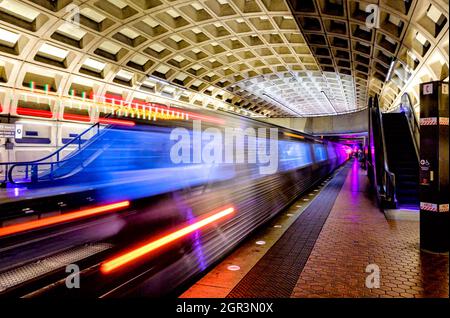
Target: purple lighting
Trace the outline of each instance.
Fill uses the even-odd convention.
[[[354,160],[352,166],[351,178],[351,183],[352,199],[354,199],[358,197],[359,183],[358,163],[358,161],[356,160]]]

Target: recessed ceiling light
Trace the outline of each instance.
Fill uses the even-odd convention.
[[[199,11],[203,9],[203,7],[198,3],[192,3],[191,5],[195,10]]]
[[[93,70],[97,72],[101,72],[105,68],[106,64],[90,58],[89,58],[84,62],[83,66],[89,69]]]
[[[416,39],[424,46],[426,46],[427,42],[428,42],[426,38],[422,33],[418,32],[416,34]]]
[[[170,69],[168,66],[164,65],[160,65],[156,70],[158,72],[162,74],[166,74]]]
[[[171,86],[166,86],[163,88],[163,92],[170,94],[173,94],[175,92],[175,88]]]
[[[198,87],[202,85],[203,83],[199,80],[195,80],[192,84],[193,86]]]
[[[157,43],[154,43],[152,44],[148,47],[158,53],[160,53],[165,50],[165,47]]]
[[[183,82],[188,76],[187,75],[183,73],[179,73],[176,77],[176,79]]]
[[[118,32],[129,38],[133,40],[137,38],[140,34],[137,32],[129,28],[125,28],[123,29]]]
[[[426,13],[429,18],[435,23],[437,24],[439,21],[442,15],[442,12],[435,6],[431,4],[429,8]]]
[[[88,33],[71,23],[63,23],[57,30],[58,33],[67,37],[80,41],[80,40]]]
[[[401,23],[401,22],[400,18],[396,17],[395,15],[389,14],[389,21],[393,24],[399,27]]]
[[[177,55],[173,57],[173,61],[174,60],[179,63],[183,62],[185,59],[185,58],[179,55]]]
[[[20,37],[20,35],[16,33],[12,32],[2,28],[0,28],[0,44],[4,45],[8,47],[14,47]]]
[[[147,87],[151,88],[155,87],[156,84],[155,83],[148,80],[146,80],[142,82],[143,85]]]
[[[419,60],[418,59],[417,57],[413,52],[409,51],[406,53],[415,61]]]
[[[160,25],[159,24],[159,23],[152,19],[153,18],[148,17],[142,20],[142,21],[151,27],[154,28]]]
[[[124,70],[120,70],[116,75],[116,78],[123,80],[128,82],[132,80],[133,76],[133,73]]]
[[[143,65],[147,63],[149,60],[148,58],[140,54],[135,55],[131,60],[134,63],[139,65]]]
[[[121,9],[125,9],[123,8],[127,7],[127,5],[124,1],[120,0],[106,0],[115,6]]]
[[[173,9],[170,9],[165,12],[171,16],[171,17],[175,19],[181,16],[180,15],[180,14]]]
[[[107,18],[103,15],[92,9],[90,8],[86,7],[80,10],[80,12],[81,14],[97,23],[101,23],[102,21],[106,19]]]
[[[121,46],[114,43],[110,41],[105,41],[99,46],[99,50],[100,49],[113,55],[116,55],[122,48]]]
[[[46,43],[43,43],[38,52],[39,55],[43,56],[60,61],[64,61],[66,58],[69,52],[66,50],[61,49],[52,45],[50,45]]]
[[[177,42],[177,43],[182,41],[183,39],[179,36],[175,34],[170,37],[173,41]]]
[[[39,11],[29,6],[17,1],[13,0],[4,0],[0,2],[0,10],[14,16],[19,18],[29,23],[33,22],[40,15]]]

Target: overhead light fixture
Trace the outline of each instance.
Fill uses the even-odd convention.
[[[83,66],[96,72],[101,72],[105,68],[106,64],[102,62],[97,61],[90,58],[87,58],[83,64]]]
[[[66,22],[57,29],[57,33],[73,39],[77,41],[81,41],[83,37],[87,34],[87,32],[71,23]]]
[[[333,104],[332,104],[330,100],[325,92],[325,91],[322,90],[321,92],[328,102],[329,104],[332,108],[336,114],[338,113],[336,109]]]
[[[396,60],[397,59],[393,58],[389,67],[389,68],[386,78],[385,83],[389,82],[391,80],[393,73],[395,65]]]
[[[116,74],[116,78],[121,79],[119,80],[127,81],[127,82],[131,81],[133,77],[133,73],[127,72],[129,71],[121,70]]]
[[[9,47],[14,47],[19,39],[20,37],[20,35],[16,33],[14,33],[2,28],[0,28],[0,44],[2,44]]]
[[[64,61],[68,54],[68,51],[67,51],[46,43],[43,43],[38,52],[39,55],[49,58],[58,60],[59,61]]]
[[[0,10],[22,20],[26,21],[27,23],[31,23],[36,20],[40,13],[32,7],[28,5],[20,3],[24,1],[9,0],[5,0],[0,3]]]
[[[139,37],[139,33],[136,32],[129,28],[125,28],[121,30],[118,32],[125,36],[133,40],[134,40]]]
[[[82,15],[97,23],[100,23],[106,19],[107,18],[103,15],[94,10],[89,8],[90,7],[86,7],[80,10],[81,15]]]

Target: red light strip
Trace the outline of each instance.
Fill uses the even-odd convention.
[[[300,139],[305,139],[305,137],[300,135],[295,134],[287,132],[284,132],[284,135],[287,136]]]
[[[127,207],[131,204],[128,200],[116,203],[97,207],[90,208],[76,212],[72,212],[60,215],[37,220],[15,225],[7,226],[0,229],[0,238],[5,236],[36,229],[65,222],[71,221],[96,215],[107,212],[111,212],[115,210]]]
[[[89,116],[80,115],[65,113],[63,115],[63,119],[69,120],[73,120],[86,122],[90,122],[90,120],[91,120]]]
[[[17,112],[19,115],[34,116],[49,118],[53,117],[52,112],[43,110],[39,110],[24,108],[17,108]],[[100,117],[98,121],[102,124],[109,124],[129,126],[134,126],[135,122],[127,120],[113,119],[109,119]],[[66,120],[71,120],[87,122],[91,120],[89,116],[65,113],[62,118]]]
[[[17,108],[17,113],[20,115],[40,117],[51,118],[53,117],[53,115],[51,111],[41,110],[32,109],[20,107]]]
[[[128,103],[131,107],[129,108],[137,110],[144,106],[151,107],[155,112],[160,111],[177,112],[181,115],[183,114],[188,116],[193,119],[203,120],[204,121],[224,125],[225,121],[221,119],[186,111],[173,107],[170,108],[164,105],[159,104],[145,103],[138,103],[134,102],[134,104],[139,106],[133,107]],[[53,113],[50,111],[40,110],[18,107],[16,112],[20,115],[49,118],[53,118]],[[64,114],[63,118],[67,120],[72,120],[88,122],[91,119],[87,116],[72,114]],[[132,125],[130,121],[124,121],[118,120],[118,122],[114,122],[114,124],[132,126],[134,126],[134,121]],[[113,102],[113,98],[105,98],[111,100],[111,105],[117,105]],[[123,107],[127,107],[126,103],[124,103]],[[119,101],[121,100],[114,99],[114,101]]]
[[[202,120],[213,123],[220,124],[222,124],[221,125],[225,123],[224,120],[215,118],[208,116],[199,115],[195,113],[187,112],[185,113],[188,114],[190,118],[195,118],[201,120]]]
[[[110,124],[128,126],[133,126],[136,124],[132,121],[128,120],[113,119],[109,119],[102,117],[99,118],[99,123],[104,124]],[[71,120],[86,121],[90,121],[90,117],[81,115],[69,114],[64,114],[64,119]]]
[[[236,210],[232,207],[230,207],[225,209],[197,221],[187,226],[161,237],[161,238],[151,241],[137,248],[111,259],[106,261],[101,265],[100,269],[102,273],[107,274],[137,259],[142,257],[159,248],[183,237],[187,235],[227,216],[231,214]]]
[[[99,118],[99,123],[104,124],[110,124],[128,126],[135,126],[135,122],[127,120],[111,119],[103,118]]]

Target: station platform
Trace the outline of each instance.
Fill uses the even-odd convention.
[[[242,245],[182,294],[180,298],[280,298],[315,298],[319,297],[336,298],[358,297],[379,298],[401,298],[448,297],[448,254],[432,254],[419,251],[419,222],[412,220],[395,220],[387,219],[377,206],[365,171],[360,168],[358,161],[350,161],[319,186],[302,196],[285,211],[274,219],[264,228],[245,241]],[[366,280],[374,267],[379,269],[379,286],[366,286]]]

